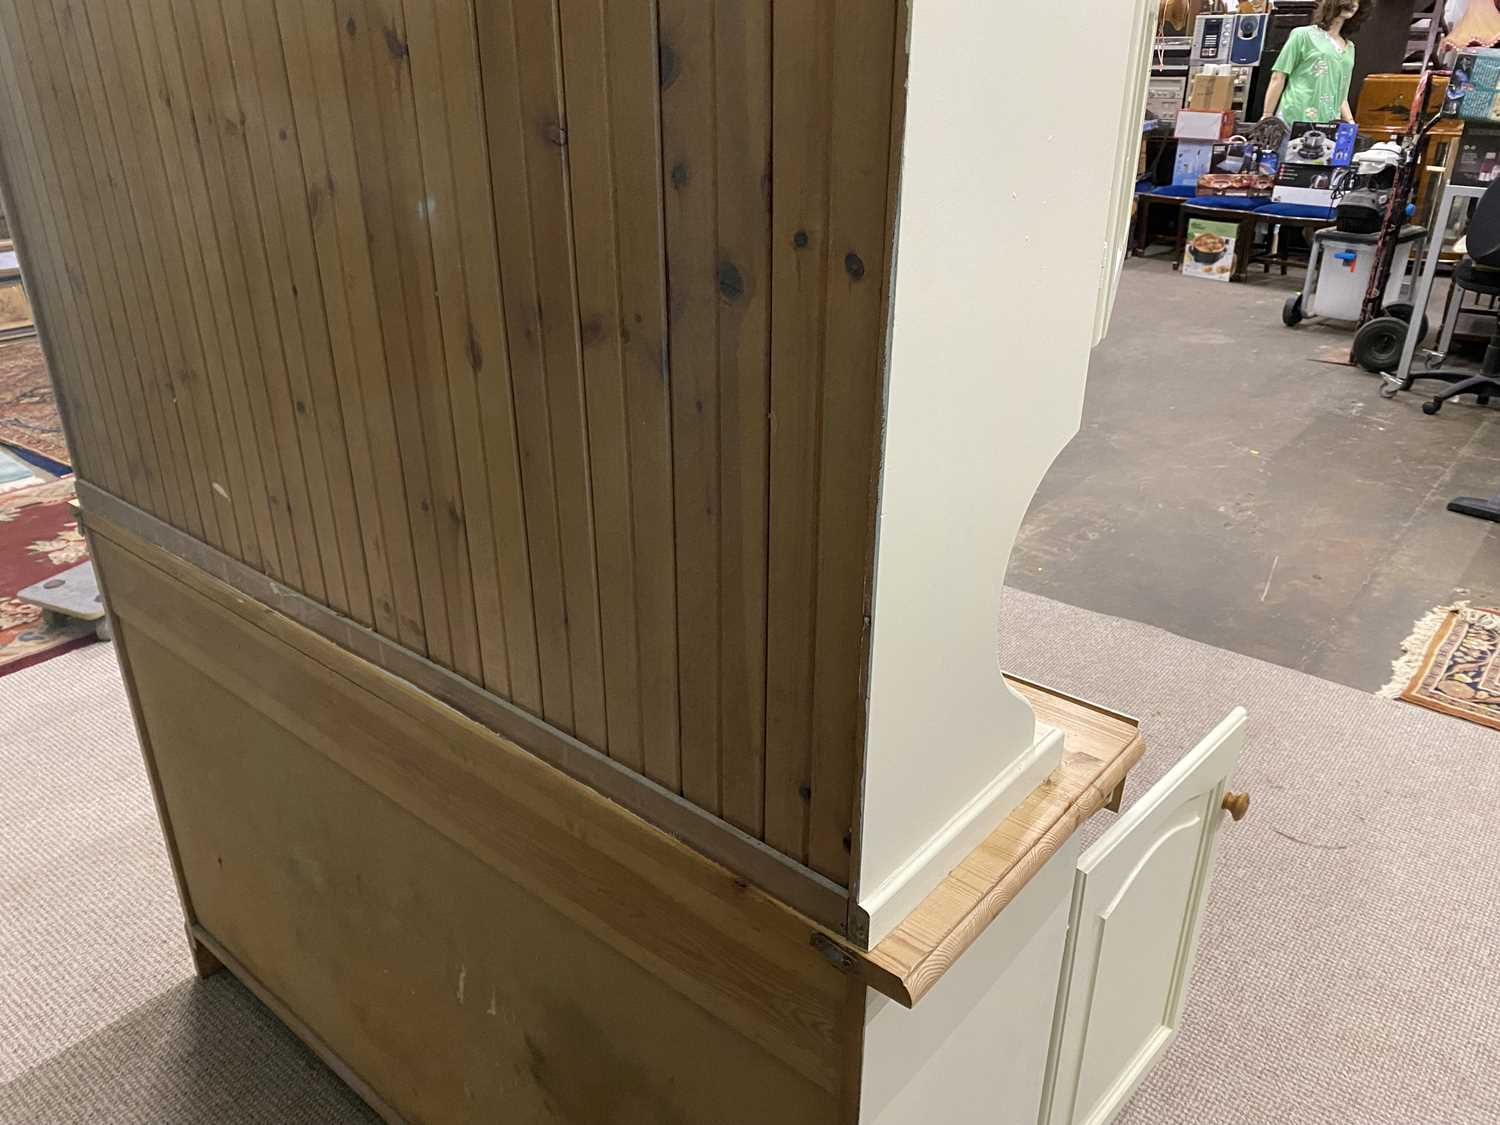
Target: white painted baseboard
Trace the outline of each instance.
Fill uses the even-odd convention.
[[[876,888],[861,895],[859,905],[870,917],[870,949],[899,924],[940,882],[1029,796],[1060,763],[1064,741],[1061,730],[1037,723],[1037,739],[1029,749],[1016,758]]]

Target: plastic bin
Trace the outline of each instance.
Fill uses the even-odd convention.
[[[1301,303],[1301,315],[1349,321],[1358,321],[1374,265],[1378,234],[1349,233],[1330,227],[1314,232],[1314,250]],[[1426,233],[1423,227],[1409,224],[1401,229],[1382,305],[1387,306],[1400,301],[1408,265],[1416,244]]]

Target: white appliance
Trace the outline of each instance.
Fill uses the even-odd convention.
[[[1239,66],[1255,67],[1261,60],[1269,18],[1267,13],[1201,15],[1196,18],[1190,58],[1191,65],[1230,63]]]

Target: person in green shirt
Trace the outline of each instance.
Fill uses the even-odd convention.
[[[1265,117],[1275,114],[1288,123],[1303,121],[1316,122],[1355,121],[1347,98],[1355,60],[1355,45],[1348,37],[1361,19],[1361,0],[1319,0],[1311,24],[1293,30],[1275,62],[1265,98]]]

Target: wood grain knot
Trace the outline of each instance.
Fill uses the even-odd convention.
[[[467,358],[472,370],[477,374],[482,371],[484,362],[483,350],[478,340],[473,324],[469,323],[466,344],[466,350]]]
[[[865,275],[865,266],[859,255],[851,251],[846,254],[844,261],[846,272],[855,282],[861,280]]]
[[[392,26],[385,26],[384,31],[384,36],[387,48],[392,58],[398,61],[403,61],[409,57],[409,44],[401,38],[396,28]]]
[[[583,322],[580,326],[580,342],[585,347],[592,347],[597,346],[605,342],[607,335],[603,318],[596,314]]]
[[[662,41],[659,45],[659,75],[660,87],[665,90],[672,85],[680,74],[680,62],[676,51],[671,45]]]
[[[733,262],[724,261],[719,264],[718,275],[718,285],[721,296],[727,301],[732,303],[740,300],[745,294],[746,287],[743,276],[738,268]]]

